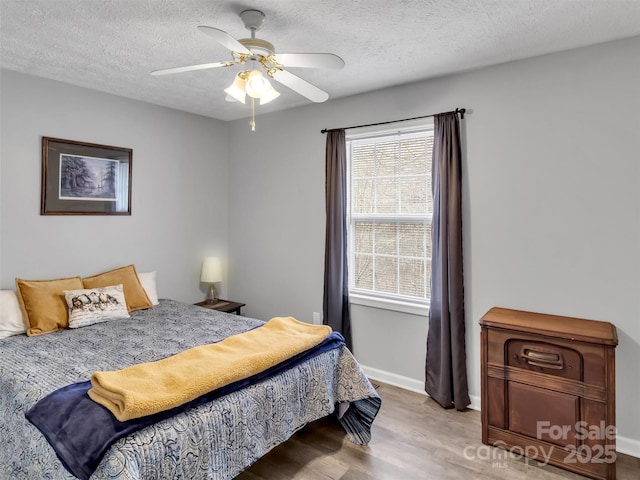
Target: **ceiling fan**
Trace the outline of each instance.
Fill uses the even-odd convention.
[[[260,99],[261,106],[279,96],[262,72],[272,79],[314,102],[324,102],[329,98],[328,93],[286,70],[285,67],[337,69],[343,68],[345,63],[339,56],[329,53],[276,53],[274,46],[265,40],[256,38],[255,33],[262,28],[266,15],[261,11],[253,9],[243,10],[239,15],[245,26],[251,33],[251,38],[237,40],[222,30],[207,26],[198,26],[199,31],[209,36],[231,51],[231,60],[164,69],[151,72],[152,75],[164,75],[206,69],[239,65],[249,65],[248,69],[242,71],[237,74],[232,85],[226,89],[227,100],[245,102],[245,94],[250,96],[253,104],[253,99]]]

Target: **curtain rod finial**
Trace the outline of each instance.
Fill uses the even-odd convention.
[[[464,115],[466,111],[466,109],[464,108],[459,108],[461,109],[456,108],[456,113],[459,113],[461,119],[464,119]]]

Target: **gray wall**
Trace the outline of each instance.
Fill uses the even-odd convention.
[[[324,138],[320,129],[396,119],[466,107],[469,111],[464,124],[464,240],[468,361],[471,394],[480,396],[478,321],[491,306],[499,306],[610,321],[617,326],[620,342],[617,352],[617,395],[619,446],[640,455],[640,424],[636,412],[640,389],[638,370],[640,363],[640,105],[640,36],[635,38],[497,66],[491,68],[258,117],[256,132],[251,133],[245,120],[232,122],[230,130],[229,190],[230,286],[233,297],[247,303],[246,313],[262,318],[285,314],[311,321],[313,311],[321,311],[324,237]],[[363,365],[420,386],[423,380],[427,318],[358,306],[353,306],[354,352]]]
[[[201,263],[206,254],[226,257],[227,242],[228,193],[227,189],[228,127],[227,123],[9,71],[1,71],[1,78],[0,261],[1,289],[15,289],[15,278],[43,279],[77,275],[86,276],[133,262],[139,271],[157,270],[158,295],[191,302],[203,299],[205,286],[198,283]],[[41,152],[41,136],[46,136],[129,148],[133,148],[132,216],[40,216]]]

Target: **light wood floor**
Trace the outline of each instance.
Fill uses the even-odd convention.
[[[332,417],[314,422],[298,432],[288,441],[274,449],[238,477],[237,480],[367,480],[462,479],[557,480],[561,479],[584,480],[583,477],[552,466],[540,466],[533,460],[510,458],[506,451],[484,446],[481,442],[481,424],[479,411],[458,412],[443,409],[428,397],[381,383],[378,388],[382,401],[382,407],[373,425],[372,440],[366,448],[352,444],[339,424]],[[618,453],[617,480],[640,480],[640,459]]]

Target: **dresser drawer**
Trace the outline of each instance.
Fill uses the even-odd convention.
[[[526,340],[516,338],[506,341],[506,355],[505,364],[515,367],[548,375],[577,380],[583,380],[583,361],[582,354],[576,350],[549,342]]]

